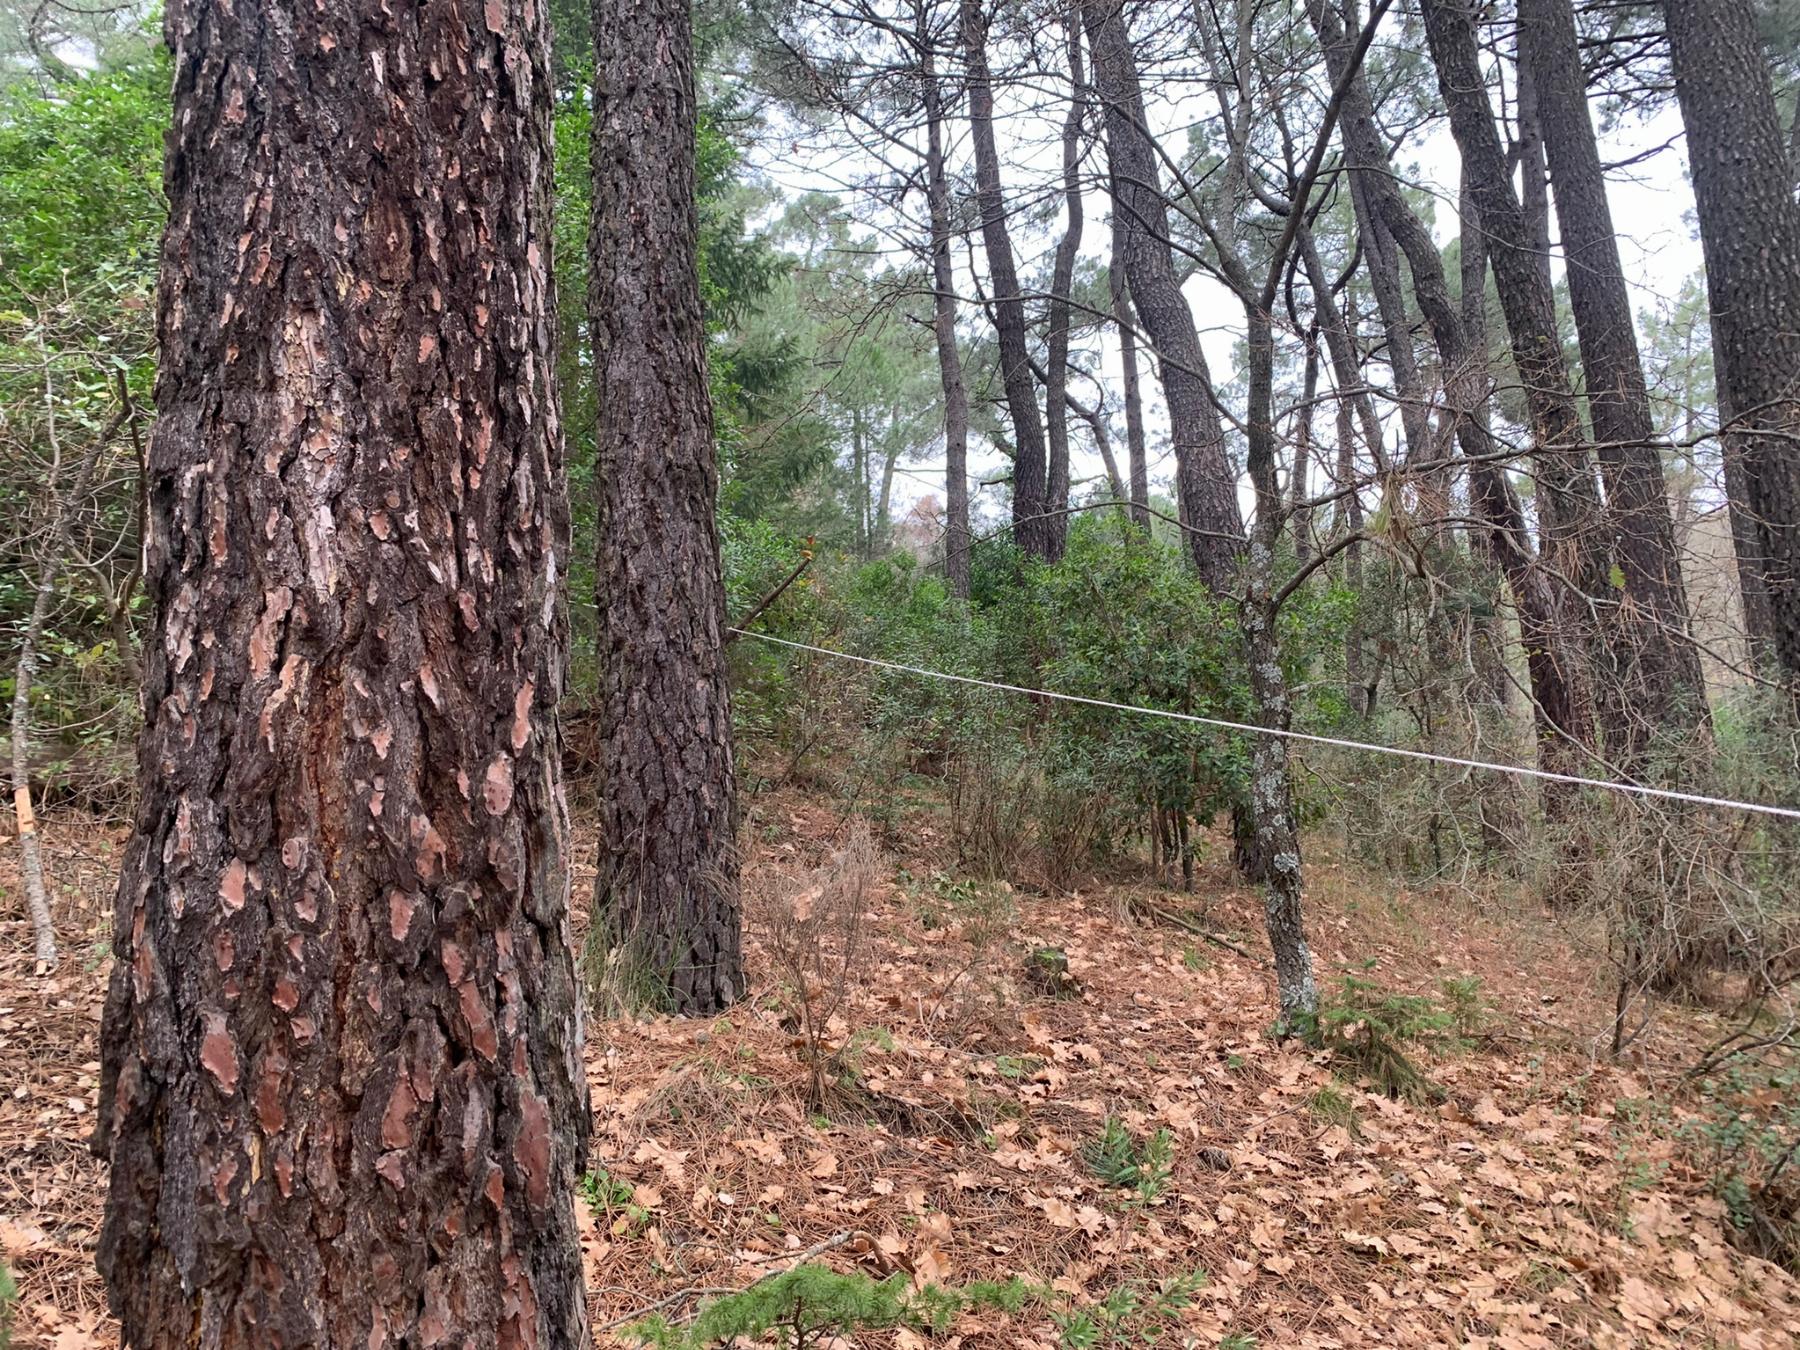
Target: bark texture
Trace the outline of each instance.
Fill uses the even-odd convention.
[[[1014,431],[1013,502],[1014,541],[1029,554],[1042,558],[1052,557],[1057,548],[1048,516],[1048,465],[1044,428],[1039,412],[1027,338],[1025,310],[1006,220],[1006,209],[993,123],[994,101],[987,51],[988,18],[980,0],[961,0],[961,34],[967,69],[967,87],[982,237],[991,281],[992,304],[1003,386]]]
[[[571,1190],[584,1158],[588,1110],[567,921],[566,831],[554,708],[564,677],[565,625],[556,594],[569,536],[552,361],[554,310],[549,267],[550,97],[545,9],[529,0],[472,0],[418,7],[175,0],[165,15],[175,74],[165,179],[172,210],[162,249],[156,432],[148,451],[147,642],[138,813],[117,896],[115,958],[103,1025],[98,1147],[112,1162],[99,1258],[128,1346],[378,1348],[487,1340],[506,1347],[585,1347],[588,1340]]]
[[[1618,568],[1603,611],[1603,646],[1608,658],[1607,747],[1609,758],[1636,772],[1656,738],[1705,728],[1708,712],[1698,651],[1689,639],[1686,590],[1676,549],[1661,456],[1587,97],[1585,74],[1570,0],[1519,0],[1519,43],[1535,87],[1582,360],[1586,393]]]
[[[1177,462],[1177,493],[1187,527],[1187,543],[1199,573],[1221,594],[1235,586],[1245,543],[1243,518],[1208,369],[1189,306],[1174,275],[1166,201],[1161,191],[1157,156],[1146,125],[1140,81],[1121,0],[1087,0],[1083,7],[1097,96],[1102,106],[1114,195],[1115,229],[1122,229],[1124,258],[1131,298],[1157,352]]]
[[[732,1004],[744,989],[729,692],[723,650],[725,605],[716,517],[718,478],[697,265],[692,25],[687,0],[593,0],[596,83],[591,160],[594,198],[589,243],[589,314],[599,386],[596,448],[599,636],[605,739],[595,917],[621,975],[654,983],[677,1012],[706,1016]]]
[[[1768,627],[1766,642],[1800,702],[1800,208],[1791,192],[1787,155],[1750,0],[1666,0],[1663,4],[1698,211],[1724,403],[1733,414],[1727,433],[1728,484],[1736,479],[1733,501],[1740,568],[1757,574]]]

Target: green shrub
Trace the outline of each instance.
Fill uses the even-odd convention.
[[[1119,1117],[1109,1115],[1099,1134],[1081,1145],[1080,1154],[1089,1171],[1106,1185],[1135,1191],[1140,1203],[1155,1200],[1166,1188],[1172,1176],[1174,1136],[1167,1128],[1160,1128],[1146,1139],[1138,1141]]]
[[[1061,1344],[1068,1350],[1091,1350],[1102,1347],[1157,1344],[1164,1335],[1179,1330],[1179,1314],[1192,1305],[1195,1294],[1208,1283],[1203,1269],[1184,1274],[1167,1278],[1150,1285],[1132,1281],[1116,1287],[1094,1307],[1050,1315],[1059,1328]]]
[[[1413,1064],[1402,1047],[1411,1043],[1460,1044],[1452,1034],[1457,1018],[1428,997],[1395,993],[1356,973],[1344,972],[1335,995],[1322,1001],[1317,1015],[1303,1030],[1308,1040],[1329,1052],[1341,1064],[1369,1080],[1375,1088],[1391,1098],[1419,1102],[1441,1099],[1441,1090]]]
[[[1041,1292],[1017,1278],[1004,1282],[977,1282],[955,1287],[929,1285],[915,1291],[904,1272],[877,1281],[861,1271],[842,1275],[821,1264],[807,1263],[756,1283],[742,1291],[718,1297],[705,1304],[690,1324],[678,1326],[657,1315],[624,1328],[622,1333],[658,1350],[704,1350],[735,1345],[741,1337],[755,1341],[773,1334],[775,1344],[787,1350],[809,1350],[855,1332],[907,1326],[942,1332],[962,1311],[985,1308],[1014,1315]]]
[[[1735,1237],[1744,1248],[1800,1274],[1800,1069],[1791,1064],[1775,1067],[1738,1064],[1700,1084],[1702,1110],[1679,1128],[1678,1135],[1696,1166],[1708,1176],[1712,1190],[1725,1203]]]

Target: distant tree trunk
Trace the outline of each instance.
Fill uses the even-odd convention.
[[[1538,481],[1544,551],[1553,566],[1590,600],[1607,596],[1609,555],[1586,434],[1563,355],[1555,305],[1535,230],[1514,191],[1484,85],[1476,32],[1464,0],[1421,0],[1426,33],[1456,143],[1470,174],[1469,181],[1489,247],[1489,257],[1532,425],[1533,467]]]
[[[1147,129],[1139,77],[1121,0],[1087,0],[1084,9],[1096,90],[1105,111],[1106,140],[1114,190],[1115,228],[1123,227],[1125,260],[1131,297],[1157,350],[1177,461],[1177,491],[1187,528],[1186,542],[1200,574],[1221,595],[1235,587],[1245,540],[1236,476],[1229,461],[1208,370],[1191,311],[1174,274],[1169,237],[1167,204],[1157,185],[1160,177],[1156,152]]]
[[[946,464],[946,498],[945,573],[953,594],[966,599],[969,593],[971,540],[967,466],[969,406],[957,339],[957,302],[951,250],[951,202],[944,157],[944,113],[941,88],[923,8],[918,13],[917,39],[927,121],[927,189],[934,291],[934,334],[944,401]]]
[[[1739,486],[1732,503],[1740,516],[1739,565],[1760,574],[1762,599],[1766,605],[1769,648],[1790,681],[1800,711],[1800,431],[1800,209],[1791,190],[1791,170],[1749,0],[1663,0],[1676,86],[1686,128],[1725,403],[1734,415],[1726,436],[1726,467]]]
[[[30,611],[19,639],[11,713],[10,765],[27,909],[33,927],[35,960],[46,973],[55,969],[58,959],[54,927],[32,799],[30,765],[31,716],[30,697],[36,670],[37,648],[55,596],[59,573],[71,540],[76,512],[90,489],[102,451],[127,413],[123,408],[108,426],[89,442],[67,487],[53,478],[48,487],[52,510]],[[61,465],[62,456],[51,361],[40,334],[46,426],[52,464]]]
[[[732,1004],[744,990],[731,714],[723,649],[724,593],[715,515],[718,481],[698,277],[692,29],[688,0],[593,0],[596,64],[588,302],[600,406],[596,445],[599,645],[605,726],[596,915],[615,970],[628,979],[653,982],[677,1013],[708,1016]]]
[[[865,563],[871,559],[872,523],[871,494],[864,423],[861,407],[853,407],[851,411],[851,448],[852,472],[856,485],[856,556]]]
[[[1072,92],[1062,134],[1063,197],[1067,223],[1054,255],[1047,343],[1046,409],[1049,433],[1049,457],[1047,510],[1053,514],[1047,522],[1051,559],[1060,558],[1065,545],[1070,486],[1068,410],[1066,400],[1071,313],[1070,292],[1083,229],[1082,188],[1080,177],[1080,137],[1085,116],[1086,77],[1083,69],[1078,4],[1074,4],[1065,19],[1068,68]]]
[[[148,458],[147,593],[150,600],[137,816],[117,895],[114,964],[101,1034],[98,1150],[110,1159],[110,1194],[97,1254],[127,1346],[272,1350],[470,1343],[575,1348],[589,1345],[571,1191],[584,1160],[589,1114],[567,916],[566,828],[555,707],[564,677],[568,528],[553,353],[547,9],[523,0],[460,0],[419,8],[277,6],[174,0],[164,19],[176,71],[165,177],[171,205],[160,274],[158,414]]]
[[[1045,559],[1053,555],[1054,543],[1047,514],[1048,474],[1044,434],[1030,362],[1025,310],[1007,227],[998,153],[993,126],[994,100],[987,54],[987,18],[980,0],[961,0],[961,31],[967,67],[967,82],[982,234],[990,278],[1002,382],[1014,430],[1013,497],[1014,541],[1030,555]]]
[[[1614,652],[1618,696],[1601,702],[1616,713],[1607,729],[1609,757],[1636,771],[1656,738],[1703,730],[1709,715],[1698,652],[1689,639],[1687,598],[1675,545],[1661,455],[1636,338],[1635,324],[1587,101],[1586,79],[1570,0],[1519,0],[1519,38],[1525,68],[1533,74],[1585,375],[1585,387],[1623,586],[1614,585],[1616,603],[1605,610],[1603,637]]]
[[[1378,213],[1369,206],[1361,175],[1352,179],[1351,196],[1368,276],[1383,328],[1389,365],[1392,371],[1408,459],[1416,462],[1430,457],[1429,414],[1420,384],[1411,320],[1408,313],[1398,250],[1392,234]]]
[[[1538,561],[1517,500],[1502,465],[1495,461],[1480,409],[1486,393],[1477,387],[1486,370],[1486,348],[1472,345],[1461,313],[1451,297],[1437,244],[1400,191],[1362,74],[1347,72],[1352,42],[1331,0],[1306,0],[1308,15],[1318,35],[1334,82],[1347,81],[1341,116],[1347,161],[1360,184],[1370,208],[1390,233],[1411,267],[1415,294],[1439,350],[1448,402],[1455,415],[1456,435],[1469,464],[1471,504],[1486,527],[1486,540],[1502,564],[1518,611],[1536,715],[1541,763],[1548,768],[1573,771],[1584,765],[1578,748],[1592,732],[1584,655],[1573,644],[1557,593]],[[1485,263],[1474,275],[1485,279]]]
[[[1113,188],[1113,209],[1110,232],[1109,280],[1113,313],[1120,337],[1123,393],[1126,417],[1129,491],[1133,520],[1145,530],[1150,529],[1151,519],[1148,508],[1147,456],[1137,351],[1137,319],[1129,295],[1124,250],[1125,232],[1115,182]]]
[[[1123,503],[1128,502],[1128,491],[1124,480],[1121,476],[1105,421],[1098,406],[1084,404],[1067,389],[1065,381],[1063,400],[1067,408],[1088,425],[1097,451],[1101,456],[1113,501]],[[1043,382],[1048,385],[1047,377]]]
[[[1516,146],[1520,175],[1520,207],[1522,216],[1524,244],[1544,288],[1553,291],[1554,279],[1550,253],[1550,203],[1545,141],[1536,71],[1521,51],[1516,62],[1518,141]],[[1523,41],[1523,21],[1521,17],[1521,45]]]
[[[1370,395],[1366,390],[1350,336],[1310,228],[1302,224],[1297,241],[1307,281],[1314,294],[1316,321],[1325,337],[1336,388],[1336,419],[1338,452],[1336,488],[1347,493],[1341,500],[1344,509],[1337,518],[1345,533],[1361,532],[1364,524],[1361,497],[1354,487],[1358,472],[1354,428],[1359,421],[1376,464],[1381,460],[1382,429]],[[1345,693],[1353,714],[1360,718],[1372,712],[1370,683],[1366,677],[1364,623],[1354,616],[1345,637]],[[1361,591],[1363,565],[1361,544],[1352,542],[1344,551],[1345,577],[1352,590]]]
[[[1486,390],[1491,381],[1486,358],[1489,350],[1486,245],[1465,166],[1462,172],[1459,193],[1460,235],[1460,316],[1469,354],[1469,366],[1464,376],[1465,402],[1473,406],[1468,418],[1481,441],[1488,440],[1492,414]],[[1479,473],[1471,468],[1471,491],[1480,483],[1492,508],[1485,518],[1500,526],[1474,533],[1474,545],[1501,575],[1507,575],[1508,551],[1501,534],[1515,534],[1523,544],[1526,540],[1523,514],[1510,483],[1496,466]],[[1502,710],[1511,705],[1514,686],[1505,665],[1506,635],[1498,594],[1489,614],[1471,617],[1478,646],[1473,663],[1487,697]]]
[[[884,553],[891,547],[892,521],[891,517],[893,486],[900,452],[899,445],[890,434],[881,450],[881,484],[876,504],[873,537],[874,548]],[[890,433],[897,416],[897,410],[890,408],[888,422]]]
[[[1301,399],[1295,414],[1292,461],[1288,490],[1289,500],[1288,510],[1292,518],[1297,566],[1303,567],[1311,560],[1313,548],[1310,500],[1311,488],[1309,477],[1314,451],[1314,415],[1318,398],[1320,327],[1316,319],[1306,334]]]

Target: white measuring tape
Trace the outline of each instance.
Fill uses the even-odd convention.
[[[1583,777],[1516,765],[1501,764],[1256,725],[990,681],[837,651],[749,630],[731,628],[738,636],[860,664],[949,682],[1207,726],[1252,735],[1272,736],[1284,739],[1498,773],[1663,800],[1737,810],[1800,822],[1800,809],[1734,800],[1641,785]]]

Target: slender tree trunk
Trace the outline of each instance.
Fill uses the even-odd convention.
[[[851,452],[853,476],[856,483],[856,555],[862,561],[869,562],[871,554],[871,526],[870,491],[865,433],[861,408],[853,408],[851,415]]]
[[[1122,226],[1130,295],[1157,350],[1177,461],[1177,490],[1187,528],[1187,543],[1200,575],[1221,595],[1234,587],[1245,542],[1242,514],[1208,370],[1191,311],[1174,274],[1169,238],[1167,204],[1157,184],[1160,178],[1155,150],[1149,139],[1136,63],[1120,0],[1087,0],[1084,11],[1097,94],[1104,108],[1107,146],[1115,194],[1115,228]]]
[[[891,433],[896,413],[890,408],[889,423],[890,434],[881,453],[881,484],[875,513],[874,548],[885,554],[891,546],[892,522],[891,517],[893,484],[899,456],[899,448]]]
[[[1800,408],[1800,211],[1791,189],[1791,169],[1749,0],[1665,0],[1663,5],[1697,204],[1725,407],[1734,413],[1726,433],[1726,465],[1739,490],[1734,492],[1740,568],[1760,575],[1760,599],[1766,606],[1769,648],[1791,685],[1800,712]]]
[[[1550,202],[1546,150],[1536,71],[1521,51],[1516,62],[1518,139],[1517,150],[1520,175],[1520,204],[1524,233],[1524,242],[1543,288],[1553,291],[1554,281],[1550,253]]]
[[[1310,229],[1302,224],[1297,239],[1308,283],[1314,293],[1316,317],[1325,338],[1340,401],[1348,406],[1360,426],[1373,463],[1378,467],[1383,463],[1383,432],[1373,398],[1365,385],[1357,356],[1344,316],[1338,309],[1335,293]]]
[[[446,1344],[585,1348],[589,1341],[571,1191],[584,1159],[589,1115],[567,917],[566,830],[555,707],[564,677],[568,522],[555,385],[549,199],[551,94],[545,7],[520,0],[459,0],[423,8],[295,7],[175,0],[164,18],[176,74],[165,178],[171,205],[160,274],[158,418],[148,456],[147,641],[137,820],[118,889],[113,971],[102,1029],[98,1149],[110,1158],[110,1194],[97,1254],[127,1346],[230,1349]]]
[[[127,413],[124,408],[84,450],[66,494],[62,484],[52,480],[48,490],[54,506],[29,615],[19,641],[11,715],[10,756],[16,819],[28,913],[33,926],[35,959],[45,973],[55,969],[59,958],[31,791],[30,758],[31,720],[30,695],[35,675],[38,645],[55,596],[60,570],[71,539],[76,513],[88,494],[102,452]],[[51,360],[41,341],[46,427],[53,464],[61,464],[62,458]]]
[[[1110,234],[1109,284],[1114,317],[1120,336],[1123,396],[1126,416],[1129,492],[1133,520],[1146,531],[1151,525],[1148,503],[1147,455],[1137,350],[1137,319],[1129,296],[1124,246],[1126,235],[1115,181],[1112,194],[1113,206]]]
[[[1546,146],[1599,463],[1607,491],[1607,512],[1617,540],[1613,603],[1604,613],[1619,695],[1602,704],[1617,711],[1607,737],[1610,757],[1636,771],[1656,738],[1703,731],[1709,718],[1698,652],[1689,639],[1687,599],[1674,539],[1662,459],[1637,343],[1634,319],[1587,101],[1586,82],[1570,0],[1519,0],[1519,40],[1526,70],[1532,73]]]
[[[1483,443],[1490,439],[1491,405],[1487,390],[1491,382],[1487,359],[1489,349],[1486,246],[1466,168],[1462,172],[1459,194],[1460,234],[1460,315],[1470,360],[1464,377],[1465,401],[1472,409],[1467,418]],[[1500,575],[1506,576],[1509,550],[1502,536],[1515,533],[1522,544],[1525,540],[1522,508],[1504,472],[1495,467],[1478,473],[1472,469],[1469,480],[1473,497],[1478,483],[1492,507],[1485,518],[1493,523],[1489,529],[1474,532],[1473,544]],[[1485,658],[1478,667],[1486,695],[1502,710],[1511,706],[1514,687],[1505,666],[1506,633],[1498,594],[1491,613],[1470,621],[1477,625],[1478,656]]]
[[[1363,385],[1362,375],[1343,315],[1338,311],[1335,294],[1310,228],[1303,224],[1295,240],[1314,299],[1315,324],[1325,337],[1336,391],[1334,415],[1338,450],[1335,487],[1344,494],[1334,515],[1334,532],[1357,534],[1364,528],[1362,499],[1355,485],[1358,475],[1355,428],[1359,420],[1373,460],[1380,465],[1382,432],[1370,395]],[[1354,615],[1345,636],[1345,697],[1353,715],[1361,719],[1372,713],[1372,686],[1366,675],[1366,637],[1363,619]],[[1347,585],[1360,596],[1363,577],[1362,545],[1354,542],[1344,549],[1344,574]]]
[[[735,1001],[743,989],[731,712],[723,650],[724,593],[715,515],[718,480],[697,269],[692,18],[687,0],[593,0],[596,83],[592,152],[594,204],[589,239],[589,312],[600,398],[596,448],[599,639],[606,735],[595,914],[614,969],[624,980],[654,982],[675,1012],[712,1015]]]
[[[1273,332],[1269,314],[1247,302],[1249,373],[1247,460],[1258,507],[1249,545],[1246,594],[1239,611],[1252,690],[1261,726],[1286,732],[1291,724],[1291,703],[1282,655],[1274,581],[1276,549],[1285,520],[1278,479],[1273,418]],[[1256,873],[1264,888],[1266,927],[1276,965],[1280,1027],[1298,1033],[1318,1012],[1318,990],[1304,926],[1302,856],[1287,739],[1263,734],[1253,740],[1251,798]]]
[[[982,234],[990,277],[1002,381],[1014,430],[1013,513],[1015,542],[1031,556],[1050,558],[1055,548],[1047,513],[1048,473],[1044,434],[1031,367],[1024,305],[1006,222],[1004,197],[993,124],[994,100],[987,54],[988,17],[982,9],[983,0],[961,0],[961,29],[967,67],[968,92]]]
[[[934,335],[944,400],[946,463],[946,500],[945,573],[954,595],[966,599],[969,593],[971,539],[967,466],[969,407],[957,338],[957,302],[951,250],[951,205],[943,144],[945,113],[930,37],[921,8],[917,32],[927,124],[927,188],[934,287]]]
[[[1108,429],[1099,407],[1084,404],[1065,388],[1064,399],[1068,409],[1087,424],[1103,463],[1113,501],[1123,503],[1129,500],[1125,481],[1121,476]]]
[[[1416,462],[1431,458],[1428,412],[1418,370],[1413,334],[1403,286],[1399,251],[1392,234],[1378,213],[1370,207],[1360,174],[1351,180],[1352,202],[1368,275],[1383,329],[1389,365],[1393,373],[1395,397],[1398,403],[1408,458]]]
[[[1334,420],[1337,448],[1334,487],[1342,494],[1333,511],[1333,536],[1362,532],[1365,523],[1361,492],[1354,486],[1357,481],[1353,397],[1340,391],[1342,385],[1335,401]],[[1366,637],[1361,617],[1353,617],[1344,638],[1345,682],[1344,695],[1353,717],[1364,719],[1372,712],[1366,670]],[[1353,543],[1344,549],[1345,583],[1355,595],[1362,595],[1363,562],[1361,546]]]
[[[1319,326],[1316,319],[1306,337],[1300,408],[1297,410],[1289,484],[1289,512],[1292,519],[1297,565],[1303,567],[1311,560],[1313,548],[1311,510],[1306,504],[1312,494],[1309,478],[1314,446],[1314,416],[1318,394],[1319,366]]]
[[[1051,559],[1060,558],[1065,545],[1070,484],[1068,409],[1066,400],[1071,313],[1070,294],[1083,228],[1082,193],[1080,178],[1080,137],[1085,116],[1086,77],[1083,68],[1078,0],[1074,0],[1066,20],[1066,47],[1072,95],[1062,134],[1063,197],[1067,223],[1054,255],[1047,343],[1046,407],[1049,435],[1049,459],[1047,509],[1053,514],[1047,522]]]

